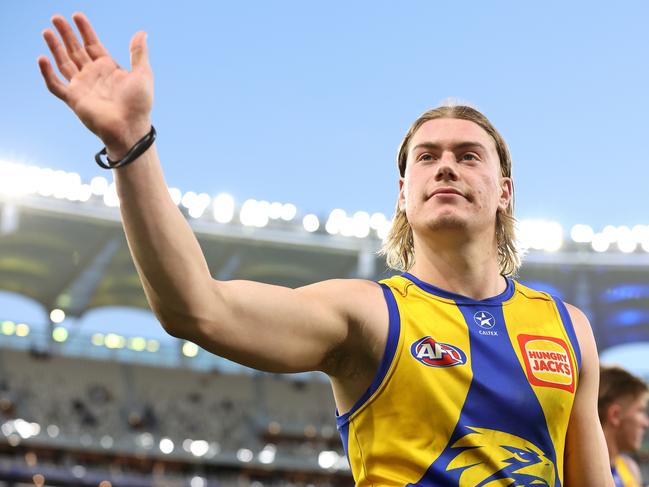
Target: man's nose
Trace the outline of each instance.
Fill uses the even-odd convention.
[[[457,175],[456,162],[454,154],[444,153],[440,159],[438,165],[437,169],[436,180],[440,181],[449,180],[457,180]]]

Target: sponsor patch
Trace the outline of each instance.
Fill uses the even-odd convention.
[[[518,335],[518,341],[521,353],[524,359],[528,379],[532,385],[562,389],[573,393],[575,388],[575,371],[569,349],[564,341],[558,338],[552,337],[528,335]]]
[[[466,354],[461,349],[450,344],[435,341],[433,337],[427,336],[414,342],[411,346],[411,353],[414,358],[425,365],[432,367],[449,367],[458,365],[462,365],[466,363]]]

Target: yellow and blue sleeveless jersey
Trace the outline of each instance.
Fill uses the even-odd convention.
[[[465,487],[493,486],[562,485],[565,438],[578,379],[580,351],[569,315],[562,301],[509,280],[502,295],[478,301],[437,288],[407,273],[381,282],[389,313],[389,331],[383,358],[372,384],[349,412],[336,417],[356,486],[450,486]]]
[[[635,477],[629,468],[622,455],[618,455],[615,459],[612,468],[612,474],[614,479],[615,487],[641,487],[637,481]]]

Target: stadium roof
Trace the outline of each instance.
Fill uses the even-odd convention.
[[[122,230],[116,195],[105,188],[99,193],[92,193],[91,185],[72,184],[70,192],[50,194],[42,190],[14,188],[0,170],[0,290],[11,291],[30,298],[42,306],[47,317],[53,309],[62,309],[67,316],[79,318],[94,308],[117,306],[149,309]],[[283,205],[290,211],[288,217],[268,216],[275,204],[248,201],[238,208],[229,200],[228,218],[221,218],[215,197],[176,192],[175,199],[197,236],[213,276],[219,280],[246,279],[293,287],[333,278],[357,277],[377,280],[390,274],[383,259],[377,255],[386,222],[384,215],[375,226],[367,213],[359,212],[352,217],[339,210],[333,210],[324,226],[315,215],[307,215],[299,222],[293,205]],[[649,341],[649,283],[646,278],[649,267],[649,227],[611,227],[598,234],[582,225],[573,227],[572,241],[563,242],[561,226],[551,222],[521,222],[532,248],[547,248],[528,252],[519,280],[579,305],[589,315],[601,349],[621,343]],[[204,213],[210,203],[215,209],[211,215]],[[615,241],[619,249],[606,251]],[[86,191],[85,196],[79,197],[79,189]],[[58,175],[70,179],[69,174]]]

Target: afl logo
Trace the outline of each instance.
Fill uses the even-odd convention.
[[[478,311],[473,316],[475,323],[479,326],[484,329],[489,329],[493,328],[495,324],[495,320],[494,316],[490,313],[485,311]]]
[[[427,366],[434,367],[449,367],[458,365],[462,365],[466,363],[466,354],[459,348],[449,344],[437,342],[429,335],[418,340],[411,345],[411,354],[417,360]]]

